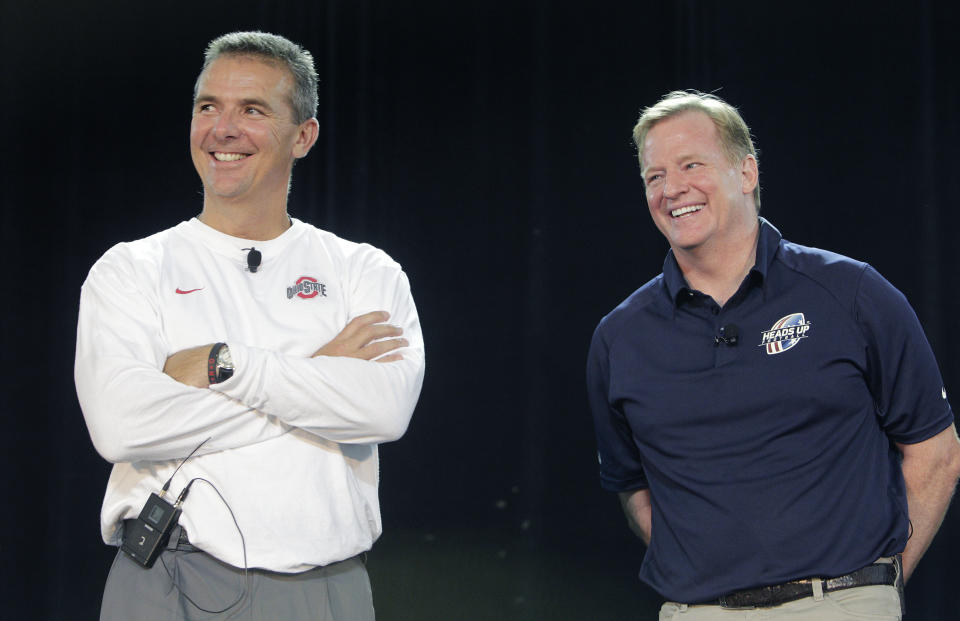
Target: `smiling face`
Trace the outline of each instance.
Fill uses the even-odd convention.
[[[721,248],[724,243],[733,243],[757,225],[757,217],[752,194],[758,180],[756,159],[749,155],[734,165],[722,147],[714,122],[705,114],[698,111],[686,111],[667,118],[655,124],[646,135],[641,164],[646,190],[647,204],[655,224],[667,239],[675,253],[696,251],[701,248]]]
[[[250,57],[228,55],[216,59],[200,77],[191,125],[190,137],[191,157],[204,186],[205,210],[216,204],[261,204],[271,208],[279,200],[284,208],[291,169],[294,159],[305,156],[316,139],[316,119],[311,119],[300,125],[295,124],[290,98],[293,78],[288,69]]]

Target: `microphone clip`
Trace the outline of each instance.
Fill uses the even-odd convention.
[[[739,329],[735,324],[727,324],[729,325],[722,326],[719,331],[719,335],[715,336],[714,343],[715,347],[717,347],[722,343],[728,346],[734,346],[738,343]]]
[[[254,247],[241,249],[244,250],[249,251],[246,258],[248,270],[252,273],[256,273],[260,266],[262,259],[262,253]]]

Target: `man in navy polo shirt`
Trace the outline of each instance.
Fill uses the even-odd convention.
[[[901,618],[901,582],[909,577],[940,526],[960,473],[960,447],[940,373],[919,322],[903,295],[868,265],[832,253],[787,242],[770,223],[759,217],[758,163],[748,128],[734,107],[711,95],[677,90],[643,112],[634,130],[650,215],[671,246],[661,274],[636,291],[601,321],[593,337],[587,368],[588,392],[598,441],[602,487],[618,494],[631,526],[649,547],[639,575],[666,598],[660,619],[739,619],[730,609],[765,608],[766,618],[817,619]]]

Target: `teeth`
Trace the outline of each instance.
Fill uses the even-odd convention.
[[[689,206],[673,210],[670,212],[672,217],[679,217],[686,214],[701,210],[705,205],[692,205]]]
[[[219,161],[236,161],[247,157],[247,154],[237,153],[232,153],[214,152],[213,154],[215,158]]]

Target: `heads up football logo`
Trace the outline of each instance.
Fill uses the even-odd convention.
[[[286,292],[287,298],[290,299],[295,295],[304,299],[309,299],[318,296],[325,297],[327,296],[325,284],[318,282],[315,278],[307,276],[301,276],[292,287],[287,287]]]
[[[773,324],[770,330],[763,331],[760,346],[766,348],[766,354],[771,355],[781,353],[795,347],[801,340],[809,335],[811,324],[805,321],[803,313],[793,313],[782,318]]]

